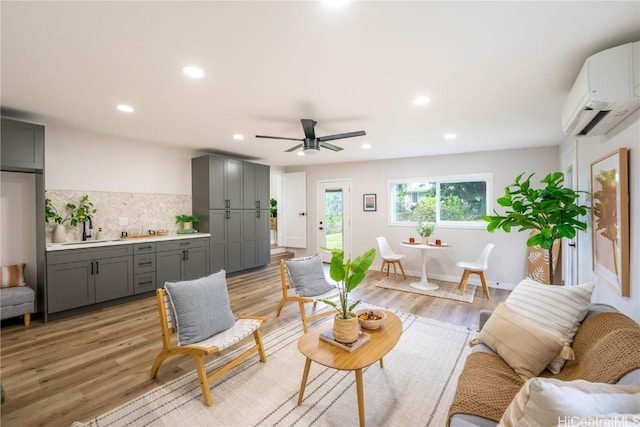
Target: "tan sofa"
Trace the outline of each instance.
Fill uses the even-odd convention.
[[[539,377],[554,378],[565,381],[581,379],[592,382],[616,384],[640,385],[640,325],[630,318],[618,312],[611,306],[596,304],[591,307],[575,336],[572,346],[576,360],[568,361],[557,376],[546,370]],[[464,368],[459,378],[455,396],[449,411],[449,426],[454,427],[481,426],[496,426],[508,406],[525,382],[503,359],[486,346],[478,344],[466,359]],[[480,324],[482,328],[491,312],[482,312]]]

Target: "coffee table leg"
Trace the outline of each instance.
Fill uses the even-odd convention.
[[[299,393],[298,406],[301,406],[304,394],[304,392],[310,368],[311,363],[311,359],[310,358],[306,358],[305,366],[304,370],[300,389]]]
[[[384,368],[383,358],[382,357],[379,361],[380,368]]]
[[[356,369],[355,372],[356,378],[357,398],[358,402],[359,422],[359,427],[364,427],[365,425],[364,395],[363,384],[362,369]]]

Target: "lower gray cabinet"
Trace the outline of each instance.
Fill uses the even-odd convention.
[[[156,283],[159,288],[164,286],[166,282],[190,280],[200,278],[208,275],[210,271],[209,262],[209,238],[193,238],[189,239],[161,242],[156,243]]]
[[[133,266],[132,249],[130,245],[97,249],[77,249],[61,251],[49,252],[47,256],[47,313],[54,313],[127,296],[133,294]]]
[[[242,244],[243,254],[243,258],[242,269],[248,269],[269,264],[270,260],[270,245],[269,222],[269,210],[259,210],[251,211],[245,210],[243,220],[243,240]]]

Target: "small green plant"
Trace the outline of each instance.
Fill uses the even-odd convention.
[[[418,234],[422,237],[428,237],[432,234],[435,229],[435,223],[431,222],[420,222],[417,227]]]
[[[339,304],[330,300],[320,300],[324,303],[336,309],[341,319],[349,319],[349,313],[362,301],[358,300],[349,305],[348,297],[350,292],[354,290],[362,281],[365,277],[368,269],[374,261],[376,255],[376,251],[373,247],[353,260],[347,259],[346,264],[344,261],[344,252],[340,249],[335,249],[321,248],[332,253],[330,265],[330,277],[337,283],[337,287],[339,294]]]
[[[199,217],[195,215],[185,214],[181,214],[176,216],[176,223],[178,224],[182,224],[190,222],[192,223],[196,223],[200,221]]]
[[[68,220],[73,227],[88,220],[89,217],[97,212],[93,205],[89,200],[87,195],[82,197],[79,205],[72,203],[68,203],[65,205],[66,215],[63,217],[53,205],[50,198],[45,198],[45,220],[48,224],[52,219],[55,224],[63,224]]]
[[[277,218],[277,201],[275,198],[271,198],[270,201],[270,217],[275,218]]]

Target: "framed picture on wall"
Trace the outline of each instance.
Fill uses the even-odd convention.
[[[598,159],[591,163],[592,224],[592,248],[593,270],[595,274],[609,285],[619,294],[626,297],[630,296],[630,272],[629,261],[630,251],[628,172],[628,152],[626,148],[621,148]]]
[[[363,210],[366,211],[376,211],[377,207],[376,196],[376,194],[363,194]]]

